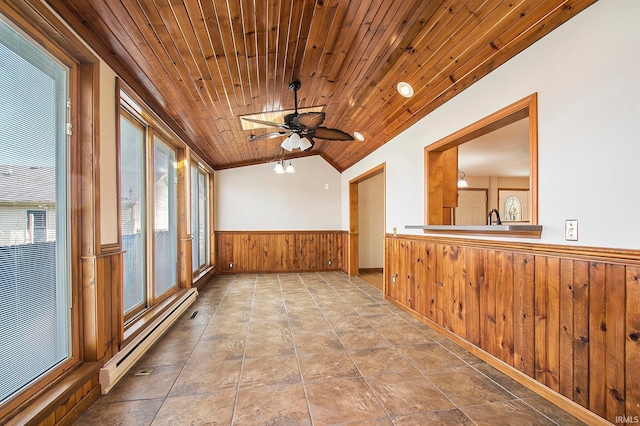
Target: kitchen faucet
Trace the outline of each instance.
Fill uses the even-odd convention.
[[[493,209],[489,211],[488,218],[488,225],[492,225],[492,216],[495,211],[496,217],[496,224],[498,225],[502,225],[502,223],[500,217],[499,212],[497,209]]]

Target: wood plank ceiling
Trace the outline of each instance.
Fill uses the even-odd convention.
[[[269,161],[280,155],[281,138],[248,142],[249,134],[262,134],[276,129],[242,130],[239,115],[292,109],[295,102],[288,83],[297,79],[303,84],[298,93],[300,107],[322,106],[326,114],[325,126],[363,134],[366,140],[346,142],[318,140],[309,154],[296,151],[288,156],[318,154],[342,172],[488,73],[593,3],[596,0],[357,0],[48,0],[51,6],[78,31],[112,68],[156,110],[214,170]],[[415,95],[408,100],[397,93],[396,84],[405,80],[415,88]]]

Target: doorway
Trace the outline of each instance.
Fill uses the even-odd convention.
[[[454,211],[454,225],[485,225],[487,221],[486,212],[488,211],[487,204],[488,200],[487,189],[458,189],[458,204]]]
[[[353,276],[358,275],[366,281],[383,291],[384,287],[383,273],[384,261],[385,211],[385,183],[386,179],[384,163],[349,181],[349,201],[350,209],[349,240],[349,256],[348,273]]]

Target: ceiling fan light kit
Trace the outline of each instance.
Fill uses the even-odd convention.
[[[364,141],[365,139],[363,135],[359,132],[355,131],[354,134],[355,139],[359,140],[360,141]]]
[[[302,151],[305,151],[313,146],[311,142],[305,137],[300,137],[300,135],[296,133],[293,133],[283,141],[281,145],[282,148],[290,152],[294,149],[298,148]]]
[[[285,169],[285,173],[295,173],[295,170],[290,160],[289,163],[286,167]]]
[[[285,172],[285,170],[283,166],[281,161],[279,161],[274,168],[274,172],[277,174],[284,174]]]
[[[295,173],[295,170],[290,160],[289,159],[288,165],[285,166],[285,162],[284,158],[277,162],[273,170],[276,174],[282,174],[289,173],[287,174]]]
[[[263,139],[269,139],[278,137],[288,135],[281,144],[282,148],[290,152],[296,148],[302,151],[308,151],[315,145],[314,138],[335,141],[353,141],[354,137],[343,131],[338,129],[323,127],[321,125],[325,119],[325,112],[312,112],[298,113],[298,107],[297,92],[301,86],[300,81],[292,81],[288,88],[294,92],[294,97],[295,109],[293,114],[287,114],[284,118],[284,123],[279,123],[242,117],[243,120],[271,127],[275,127],[283,130],[256,136],[250,134],[249,139],[250,142]]]

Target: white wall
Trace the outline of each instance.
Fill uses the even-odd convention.
[[[424,223],[424,147],[534,92],[538,92],[539,114],[539,224],[543,225],[542,239],[544,243],[640,249],[638,166],[640,158],[640,140],[637,124],[640,120],[640,53],[640,3],[636,0],[601,0],[590,7],[420,121],[342,174],[342,220],[344,229],[348,228],[348,181],[377,165],[386,161],[386,233],[395,227],[404,234],[422,234],[420,230],[405,230],[404,225]],[[579,219],[579,241],[567,243],[564,239],[564,219]]]
[[[297,173],[278,175],[273,172],[275,163],[269,163],[217,171],[214,178],[215,186],[216,230],[341,230],[341,221],[340,174],[319,155],[291,160]],[[325,189],[325,184],[329,184],[329,189]]]
[[[100,157],[100,228],[102,244],[117,243],[119,231],[118,226],[117,195],[117,173],[118,167],[116,159],[116,119],[116,104],[119,100],[116,90],[116,73],[101,60],[100,65]]]
[[[379,174],[358,184],[358,212],[359,216],[358,221],[359,243],[359,268],[382,268],[384,265],[384,174]]]

